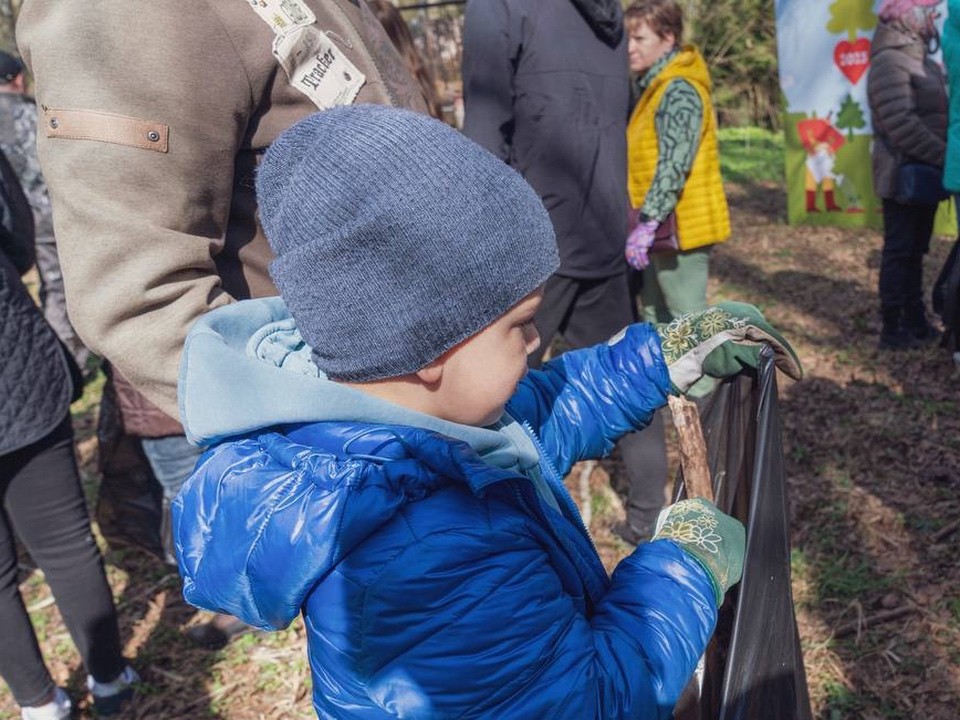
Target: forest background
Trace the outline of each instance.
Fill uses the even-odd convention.
[[[781,129],[781,96],[777,74],[775,19],[772,0],[679,0],[685,11],[688,39],[696,43],[705,56],[715,84],[715,100],[721,126],[754,126],[772,130]],[[393,0],[398,7],[409,8],[404,14],[428,52],[433,44],[444,46],[448,37],[458,46],[458,21],[462,14],[462,4],[454,3],[428,9],[419,3]],[[0,0],[0,49],[11,51],[15,50],[14,25],[22,0]],[[433,57],[435,71],[440,79],[455,83],[458,78],[458,55],[443,52],[444,58]],[[426,25],[433,26],[428,39]]]

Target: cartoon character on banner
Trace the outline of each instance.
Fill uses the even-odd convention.
[[[810,118],[798,122],[797,129],[800,140],[807,154],[805,180],[806,202],[806,213],[820,212],[816,204],[817,192],[822,186],[825,210],[829,212],[839,212],[843,209],[836,203],[835,192],[837,177],[834,173],[834,168],[837,151],[845,144],[845,137],[832,123],[830,114],[825,118]]]

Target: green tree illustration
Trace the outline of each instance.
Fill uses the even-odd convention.
[[[829,7],[831,16],[826,27],[831,34],[840,34],[846,32],[850,41],[855,41],[857,36],[857,30],[869,31],[875,29],[877,22],[877,17],[872,8],[873,0],[835,0]]]
[[[866,121],[861,106],[853,99],[851,94],[848,93],[842,102],[835,123],[836,127],[840,129],[847,129],[847,140],[852,140],[854,135],[853,130],[862,128],[866,126]]]

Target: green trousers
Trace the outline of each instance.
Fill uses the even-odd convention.
[[[713,246],[706,246],[688,251],[669,254],[655,253],[651,255],[651,262],[642,272],[642,286],[640,290],[643,320],[652,323],[666,323],[685,313],[700,311],[707,307],[707,286],[709,258]],[[717,383],[713,378],[703,377],[692,386],[686,394],[692,397],[703,397],[714,390]]]
[[[651,255],[651,264],[642,271],[642,286],[640,293],[644,321],[654,323],[666,323],[685,313],[703,310],[707,307],[707,286],[709,258],[713,246],[707,246],[688,251],[669,254],[656,253]]]

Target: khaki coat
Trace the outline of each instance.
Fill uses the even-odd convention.
[[[38,149],[50,193],[70,316],[80,336],[166,413],[177,418],[176,386],[182,344],[194,321],[209,310],[238,299],[277,294],[267,270],[272,256],[256,217],[254,174],[263,152],[282,130],[319,108],[311,98],[295,88],[271,51],[277,33],[248,0],[200,0],[188,3],[111,0],[25,0],[16,31],[21,52],[36,80],[36,97],[41,109]],[[418,87],[365,2],[340,0],[270,0],[264,5],[305,7],[317,17],[313,24],[366,79],[352,102],[390,104],[427,111]]]

